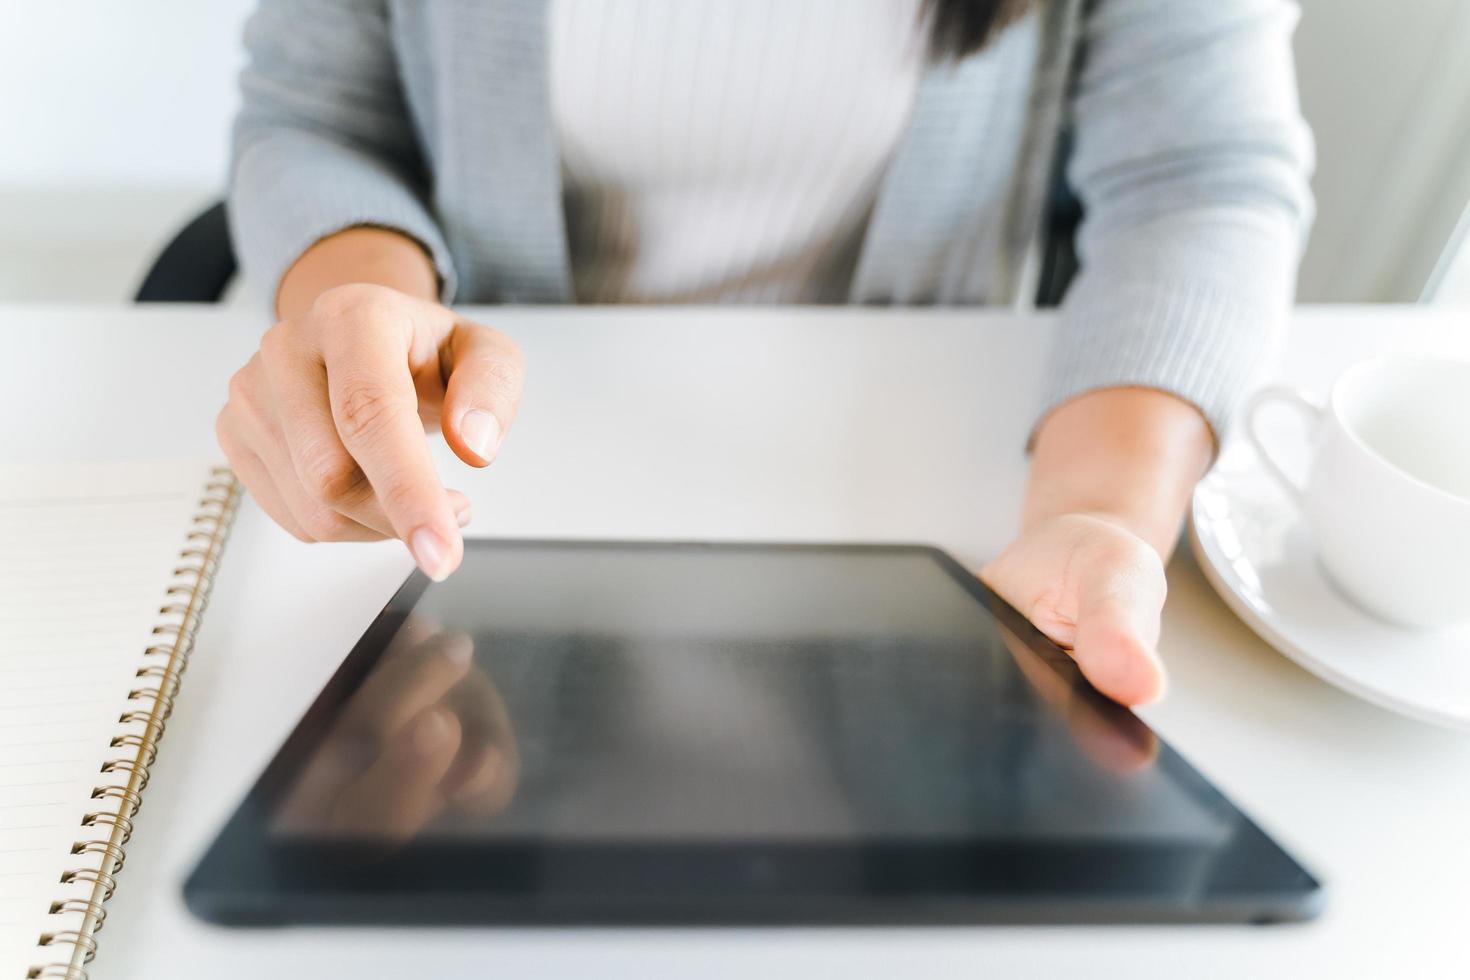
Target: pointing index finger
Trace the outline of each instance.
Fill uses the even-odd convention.
[[[397,536],[407,544],[417,564],[432,580],[443,581],[461,562],[463,545],[453,507],[435,469],[418,410],[417,396],[409,363],[415,328],[407,314],[380,309],[353,319],[350,335],[325,346],[329,400],[334,421],[344,446],[365,474]]]

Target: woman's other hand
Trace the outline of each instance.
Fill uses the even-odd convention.
[[[1068,649],[1091,684],[1116,701],[1137,706],[1162,696],[1166,680],[1157,648],[1166,589],[1164,571],[1195,483],[1204,474],[1213,453],[1214,436],[1199,410],[1168,393],[1142,388],[1111,388],[1086,393],[1061,404],[1048,415],[1036,432],[1021,535],[981,572],[981,578],[1055,642]]]
[[[455,455],[473,467],[489,465],[514,419],[522,392],[523,360],[515,342],[495,330],[468,321],[431,299],[435,280],[426,256],[409,240],[377,229],[356,229],[314,245],[283,280],[279,303],[282,319],[264,335],[258,352],[230,381],[228,401],[215,423],[218,439],[237,475],[272,519],[303,541],[402,539],[425,574],[439,581],[457,568],[464,552],[460,529],[469,519],[469,500],[440,484],[426,437],[426,428],[438,424]]]
[[[1101,692],[1122,704],[1136,705],[1155,701],[1164,692],[1164,672],[1156,648],[1166,590],[1163,562],[1158,552],[1140,537],[1106,517],[1086,514],[1066,514],[1041,521],[1028,529],[980,573],[983,580],[1057,644],[1071,651],[1085,677]]]

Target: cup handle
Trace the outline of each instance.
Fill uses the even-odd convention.
[[[1304,489],[1291,479],[1272,455],[1259,433],[1258,424],[1262,411],[1270,405],[1279,404],[1290,406],[1307,420],[1309,433],[1314,431],[1321,422],[1325,410],[1299,390],[1280,386],[1271,386],[1259,390],[1251,397],[1246,410],[1245,433],[1264,467],[1286,492],[1299,509],[1303,503]]]

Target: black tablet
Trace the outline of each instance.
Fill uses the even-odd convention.
[[[1309,918],[1320,904],[1320,884],[1137,718],[1090,689],[1068,657],[951,558],[932,547],[506,541],[469,541],[462,569],[441,585],[414,573],[370,627],[187,880],[185,898],[196,915],[223,923],[713,924],[1262,921]]]

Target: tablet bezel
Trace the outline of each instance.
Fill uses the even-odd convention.
[[[341,706],[371,670],[430,583],[415,570],[374,619],[193,870],[183,889],[189,909],[205,920],[238,925],[287,923],[551,925],[556,924],[860,924],[1180,922],[1263,922],[1301,920],[1316,915],[1324,898],[1321,884],[1161,739],[1154,764],[1174,783],[1211,806],[1228,808],[1235,827],[1229,846],[1214,855],[1212,875],[1188,896],[1158,885],[1186,857],[1177,844],[869,840],[833,844],[731,841],[702,844],[597,843],[538,839],[415,843],[386,858],[359,845],[289,842],[268,834],[268,819]],[[1101,695],[1087,683],[1070,657],[942,549],[920,544],[887,544],[469,539],[466,550],[520,548],[704,549],[902,554],[929,557],[1069,685],[1073,694],[1116,725],[1146,728],[1136,715]],[[548,869],[580,891],[546,895],[535,884]]]

